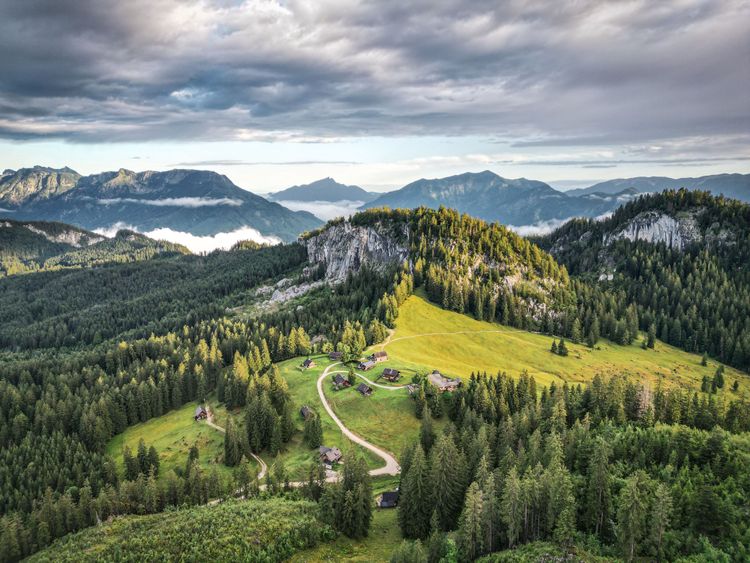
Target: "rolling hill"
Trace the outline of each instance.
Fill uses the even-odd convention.
[[[132,231],[122,230],[113,238],[107,238],[101,235],[62,223],[48,222],[0,220],[0,277],[20,273],[36,271],[88,267],[111,263],[131,262],[161,256],[189,254],[188,250],[182,246],[162,241],[157,241]]]

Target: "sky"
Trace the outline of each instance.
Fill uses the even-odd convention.
[[[586,186],[605,179],[644,175],[691,176],[750,170],[750,0],[707,1],[703,0],[532,1],[380,0],[374,3],[339,0],[296,1],[222,0],[0,0],[0,169],[35,165],[68,166],[84,174],[116,169],[161,170],[177,167],[207,169],[225,174],[241,187],[261,194],[329,176],[376,191],[392,190],[416,179],[489,169],[503,176],[540,179],[561,188]]]

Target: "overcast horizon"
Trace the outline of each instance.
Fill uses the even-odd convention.
[[[328,177],[374,191],[390,191],[415,180],[489,169],[504,177],[537,179],[561,189],[586,186],[602,180],[639,176],[693,177],[719,173],[750,173],[750,5],[748,1],[587,2],[572,5],[541,1],[500,6],[490,1],[379,2],[373,5],[333,2],[84,0],[79,2],[44,0],[32,3],[0,2],[0,47],[15,56],[0,58],[0,148],[3,168],[67,165],[83,174],[126,168],[138,171],[195,168],[220,172],[244,189],[262,194]]]

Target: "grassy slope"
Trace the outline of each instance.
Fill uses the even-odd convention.
[[[31,561],[69,562],[90,561],[223,561],[235,560],[250,561],[283,561],[299,550],[333,538],[333,531],[313,518],[317,508],[314,503],[281,499],[226,502],[212,506],[202,506],[146,516],[122,516],[100,526],[92,527],[59,540],[47,549],[31,557]]]
[[[342,536],[330,543],[321,543],[317,547],[297,553],[290,561],[294,563],[311,563],[335,561],[359,561],[363,562],[388,561],[393,550],[401,543],[402,539],[397,520],[397,509],[381,509],[375,508],[373,512],[373,519],[368,537],[362,540],[355,540]],[[379,477],[372,480],[373,491],[376,496],[381,492],[394,490],[398,485],[398,477]]]
[[[198,446],[200,455],[199,460],[202,467],[207,471],[216,468],[221,476],[231,476],[231,469],[223,465],[223,435],[203,422],[194,421],[193,416],[197,403],[188,403],[180,408],[169,412],[162,416],[130,427],[125,432],[114,437],[107,446],[106,453],[115,459],[122,477],[124,470],[122,451],[125,445],[129,446],[135,456],[140,438],[143,438],[147,446],[153,445],[159,453],[161,475],[166,474],[169,470],[184,467],[189,449],[194,443]],[[215,409],[216,403],[214,399],[208,402]]]
[[[353,452],[357,451],[366,457],[369,465],[374,468],[382,465],[382,461],[368,451],[352,443],[344,437],[339,429],[324,409],[318,396],[316,384],[317,380],[326,367],[332,363],[324,356],[315,356],[316,367],[304,371],[299,367],[303,358],[295,358],[278,364],[281,373],[288,383],[290,393],[294,401],[295,411],[294,421],[299,431],[286,446],[280,457],[283,461],[286,469],[292,476],[301,477],[307,477],[310,465],[318,461],[315,452],[307,447],[302,440],[304,424],[298,410],[304,405],[308,405],[320,415],[323,429],[323,444],[332,447],[340,447],[345,457]],[[270,466],[275,459],[264,454],[263,458]],[[324,388],[330,387],[324,384]]]
[[[392,359],[391,364],[424,371],[436,368],[447,375],[468,377],[472,371],[504,372],[517,377],[525,368],[540,384],[547,385],[553,381],[584,382],[591,380],[596,375],[624,375],[655,384],[660,378],[666,385],[676,385],[699,389],[704,374],[712,378],[719,364],[711,359],[706,367],[700,366],[701,356],[687,353],[658,341],[654,350],[641,350],[640,341],[624,347],[602,340],[594,351],[583,345],[568,344],[570,354],[566,359],[549,352],[552,337],[527,332],[496,324],[477,321],[470,317],[441,309],[415,294],[401,308],[393,337],[385,347]],[[740,382],[739,395],[750,397],[750,377],[732,368],[725,367],[726,386],[719,394],[728,397],[735,396],[729,389],[736,378]],[[417,336],[426,333],[461,332],[474,332],[467,334]],[[477,331],[503,331],[478,333]]]

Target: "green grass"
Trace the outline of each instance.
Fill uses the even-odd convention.
[[[320,415],[323,432],[323,444],[332,447],[340,447],[345,458],[356,452],[364,456],[371,468],[382,466],[382,460],[367,450],[354,444],[344,437],[341,431],[324,409],[318,396],[316,384],[317,380],[326,367],[332,363],[326,356],[313,356],[317,366],[303,371],[299,366],[304,358],[295,358],[278,364],[282,376],[287,380],[290,394],[294,402],[294,421],[298,430],[276,459],[266,454],[261,456],[269,467],[278,459],[282,460],[288,473],[295,478],[307,478],[310,466],[317,463],[317,451],[310,448],[302,441],[304,422],[299,414],[299,409],[304,405],[310,406]]]
[[[57,562],[104,561],[138,562],[143,561],[286,561],[296,552],[333,539],[336,535],[330,527],[316,520],[317,505],[308,501],[293,501],[280,498],[262,500],[231,501],[211,506],[201,506],[145,516],[122,516],[105,523],[62,538],[45,550],[31,557],[31,561]]]
[[[373,519],[368,537],[361,540],[354,540],[341,536],[333,543],[321,544],[314,548],[297,553],[290,561],[296,563],[308,563],[330,561],[360,561],[365,562],[388,561],[393,550],[401,543],[402,538],[397,520],[397,509],[373,509]],[[383,476],[371,479],[374,497],[385,491],[393,491],[398,485],[399,477]]]
[[[467,378],[472,371],[485,371],[491,375],[503,370],[514,377],[526,369],[540,385],[549,385],[552,381],[576,383],[590,381],[597,373],[605,376],[620,375],[654,384],[660,379],[665,385],[699,389],[703,375],[713,376],[719,364],[711,359],[706,367],[700,365],[701,357],[678,349],[658,341],[654,350],[641,350],[639,341],[624,347],[602,339],[594,349],[568,342],[569,356],[563,358],[549,352],[553,337],[528,332],[497,324],[478,321],[468,316],[445,310],[429,302],[421,295],[412,295],[400,309],[395,331],[390,342],[383,347],[389,354],[390,360],[387,365],[424,372],[435,368],[447,375]],[[750,376],[732,368],[725,367],[725,387],[718,395],[730,398],[736,395],[730,389],[735,379],[740,381],[739,396],[750,397]],[[462,334],[434,334],[428,336],[424,333],[451,333],[466,332]]]
[[[415,416],[413,400],[409,396],[406,390],[392,391],[373,387],[373,394],[365,398],[353,387],[335,391],[329,386],[325,386],[324,391],[329,403],[345,425],[360,436],[388,451],[398,458],[405,446],[413,442],[419,436],[420,422]],[[434,421],[434,430],[438,432],[445,422],[445,418]],[[372,380],[371,372],[364,374]],[[380,367],[371,371],[380,373]],[[411,379],[404,376],[403,381],[407,382]]]
[[[142,437],[148,447],[153,445],[159,454],[160,462],[160,475],[164,475],[171,469],[184,468],[189,448],[194,444],[198,445],[200,466],[207,471],[216,468],[222,478],[231,475],[231,469],[223,465],[223,434],[203,422],[196,422],[193,417],[197,403],[188,403],[180,408],[143,423],[136,424],[112,439],[107,446],[106,453],[114,459],[121,476],[124,475],[123,449],[127,444],[135,456],[139,441]],[[209,400],[212,410],[217,410],[216,400]]]

